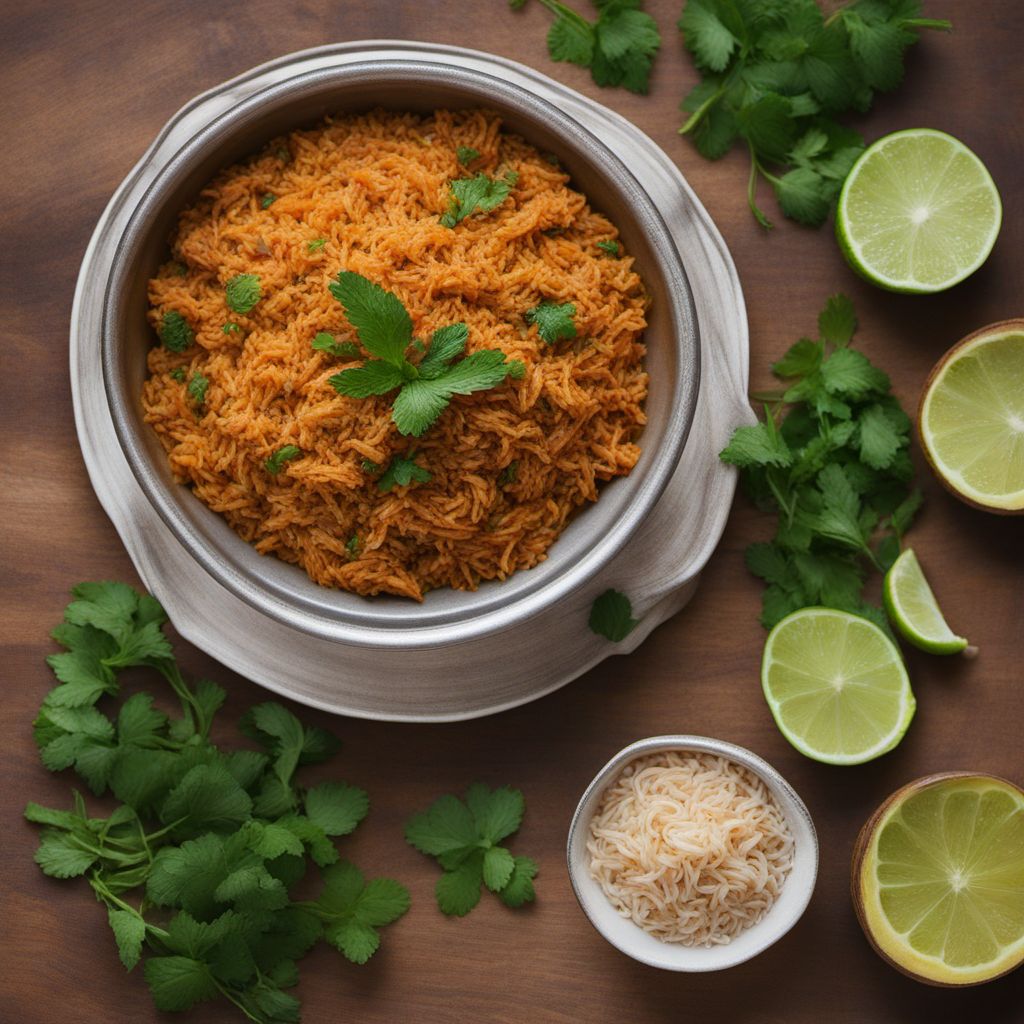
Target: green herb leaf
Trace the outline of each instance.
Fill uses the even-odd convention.
[[[197,1003],[216,997],[218,993],[217,983],[207,965],[191,958],[179,956],[149,957],[144,966],[144,973],[157,1009],[165,1011],[176,1011],[187,1010]]]
[[[474,213],[491,211],[506,200],[517,180],[518,176],[515,172],[509,172],[502,178],[492,178],[481,172],[472,178],[452,180],[450,184],[451,196],[448,210],[441,216],[440,221],[443,226],[453,228],[464,219]]]
[[[196,406],[198,410],[201,410],[205,403],[206,393],[208,389],[210,380],[200,373],[195,373],[189,380],[186,391],[188,396]]]
[[[313,350],[324,351],[333,356],[345,358],[359,358],[361,354],[360,346],[352,342],[337,342],[332,334],[325,332],[318,332],[311,343]]]
[[[638,9],[640,0],[601,0],[597,3],[598,17],[594,23],[589,22],[576,11],[558,0],[542,0],[544,6],[556,16],[547,36],[548,51],[553,60],[570,62],[590,69],[595,83],[604,86],[620,86],[637,93],[647,93],[651,68],[661,42],[657,25],[651,17]],[[523,4],[517,0],[510,5],[516,9]]]
[[[621,254],[621,247],[619,242],[612,239],[599,241],[596,243],[597,247],[610,256],[617,259]]]
[[[159,336],[164,347],[170,351],[179,353],[184,351],[194,343],[194,332],[181,313],[172,310],[163,314],[159,331]]]
[[[278,197],[271,193],[267,193],[261,198],[260,205],[263,210],[267,209],[276,201]]]
[[[325,247],[327,243],[327,238],[318,238],[307,242],[307,251],[310,253],[314,253],[319,251]]]
[[[289,444],[277,449],[264,463],[266,471],[272,475],[277,475],[283,468],[285,463],[301,456],[303,452],[297,446]]]
[[[241,314],[248,314],[256,305],[260,301],[261,293],[260,279],[258,275],[250,274],[240,274],[230,279],[226,286],[226,303],[235,312]]]
[[[313,907],[314,911],[323,922],[325,938],[351,961],[360,964],[365,963],[379,947],[380,938],[377,929],[398,919],[406,913],[410,904],[409,892],[399,883],[390,879],[382,878],[365,882],[362,874],[352,863],[342,862],[327,868],[324,872],[324,888]]]
[[[577,330],[574,320],[577,307],[572,303],[557,304],[545,301],[526,312],[525,317],[528,323],[535,325],[541,338],[550,345],[562,340],[576,338]]]
[[[361,366],[344,370],[330,377],[327,382],[340,394],[349,397],[361,399],[374,395],[382,395],[401,387],[407,381],[401,370],[392,364],[381,360],[369,360]]]
[[[804,224],[819,225],[826,219],[846,174],[864,147],[862,138],[833,121],[834,114],[869,109],[875,90],[893,89],[902,78],[904,50],[917,39],[920,28],[948,28],[948,23],[917,18],[918,0],[854,0],[835,9],[826,20],[819,5],[808,0],[773,0],[763,3],[734,0],[686,0],[678,25],[703,79],[684,100],[683,109],[690,115],[680,131],[691,136],[702,156],[718,160],[740,138],[751,153],[748,205],[763,227],[772,225],[757,205],[756,190],[761,177],[771,184],[784,214]]]
[[[342,304],[347,318],[357,332],[360,342],[372,355],[399,368],[405,363],[404,354],[412,340],[412,320],[399,298],[363,276],[353,272],[341,271],[329,287],[331,294]]]
[[[861,353],[848,347],[857,323],[850,299],[838,294],[830,298],[819,318],[820,340],[800,339],[772,369],[792,382],[780,397],[767,395],[768,417],[756,426],[739,428],[721,457],[740,466],[744,484],[758,505],[779,515],[774,541],[751,545],[745,553],[749,570],[766,581],[761,622],[767,629],[801,606],[820,605],[885,619],[862,598],[868,567],[884,571],[898,553],[900,538],[920,502],[919,492],[907,493],[912,470],[907,454],[911,422],[889,391],[889,378]]]
[[[171,378],[180,383],[185,382],[186,371],[183,365],[172,369],[170,373]]]
[[[445,872],[438,881],[436,891],[439,908],[447,915],[464,916],[479,902],[482,884],[505,899],[505,891],[515,883],[516,888],[505,902],[514,907],[534,897],[531,883],[528,896],[516,874],[519,860],[498,844],[519,829],[525,808],[522,793],[506,786],[492,791],[479,782],[467,789],[465,802],[451,795],[442,796],[425,811],[413,816],[407,824],[405,834],[408,842],[423,853],[436,857]]]
[[[395,455],[378,481],[378,488],[381,493],[388,493],[396,486],[408,486],[414,483],[426,483],[432,479],[432,474],[426,469],[415,463],[415,452],[410,452],[408,457]]]
[[[121,961],[127,970],[131,971],[141,958],[142,947],[146,932],[145,920],[139,915],[130,911],[108,908],[108,920],[114,935]]]
[[[480,151],[472,147],[458,146],[456,152],[457,161],[464,166],[468,166],[481,156]]]
[[[240,333],[242,330],[241,326],[233,322],[228,322],[222,325],[222,333],[227,334],[236,333]]]
[[[393,419],[400,432],[405,435],[420,436],[434,423],[454,395],[465,395],[492,388],[503,382],[512,370],[511,364],[506,363],[504,354],[498,350],[485,349],[472,354],[447,368],[442,376],[431,378],[422,377],[405,383],[393,404]]]
[[[337,836],[350,834],[368,813],[369,805],[368,795],[361,789],[340,783],[325,782],[307,791],[304,799],[306,816],[329,836]]]
[[[588,623],[591,630],[613,642],[619,642],[629,635],[638,623],[632,616],[632,606],[628,598],[618,590],[610,589],[598,596],[593,603]]]

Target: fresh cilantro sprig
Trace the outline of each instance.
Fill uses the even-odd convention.
[[[363,398],[398,391],[392,406],[392,419],[401,434],[420,436],[436,421],[455,395],[466,395],[497,386],[510,377],[522,377],[524,365],[517,361],[508,362],[500,350],[484,349],[458,359],[464,352],[468,338],[468,328],[463,322],[436,329],[425,353],[416,364],[405,355],[414,344],[411,317],[397,296],[357,273],[342,270],[329,288],[332,294],[341,304],[363,347],[375,357],[359,367],[345,370],[329,378],[329,382],[339,394],[354,398]]]
[[[571,339],[577,337],[577,329],[574,319],[577,307],[572,303],[559,304],[548,302],[543,302],[526,312],[525,318],[528,323],[535,325],[542,340],[549,344],[553,344],[561,340]]]
[[[333,838],[350,834],[367,815],[369,803],[365,791],[336,781],[305,787],[294,778],[301,766],[325,761],[338,750],[338,740],[329,732],[306,726],[276,701],[259,704],[243,716],[242,729],[263,748],[226,750],[210,743],[211,723],[226,694],[216,684],[202,680],[191,686],[181,674],[162,628],[167,618],[155,599],[121,583],[80,583],[54,636],[66,650],[47,659],[61,683],[47,695],[34,726],[43,764],[53,772],[72,767],[97,796],[109,792],[118,803],[107,817],[93,816],[77,790],[69,810],[27,804],[25,818],[43,827],[35,859],[45,874],[59,879],[83,877],[105,909],[119,957],[128,971],[140,964],[158,1010],[185,1010],[201,1001],[223,996],[254,1024],[291,1024],[299,1019],[299,1001],[287,991],[299,982],[296,961],[322,938],[355,963],[363,963],[379,948],[379,928],[404,914],[410,902],[406,888],[388,878],[365,881],[355,866],[341,861]],[[118,695],[120,671],[140,665],[161,673],[180,702],[180,716],[162,711],[148,691],[134,693],[110,716],[98,704]],[[293,901],[290,891],[307,872],[307,854],[323,871],[323,888],[317,900]]]
[[[459,164],[467,167],[482,156],[480,151],[473,147],[459,146],[456,150],[456,157]]]
[[[508,171],[502,178],[492,178],[482,172],[471,178],[454,179],[450,183],[451,195],[448,210],[440,217],[440,224],[451,229],[471,214],[479,212],[488,212],[500,205],[507,199],[518,179],[518,174],[514,171]]]
[[[703,157],[719,159],[738,141],[749,150],[751,161],[748,194],[750,209],[762,227],[771,228],[771,222],[758,205],[756,193],[760,177],[771,184],[784,215],[815,227],[824,221],[846,175],[865,146],[860,134],[834,120],[847,111],[866,112],[876,92],[893,90],[903,78],[903,51],[918,39],[919,29],[951,29],[949,21],[921,18],[919,0],[851,0],[826,15],[813,0],[687,0],[678,25],[703,77],[681,105],[690,115],[679,132],[690,135]]]
[[[396,455],[391,461],[377,482],[378,488],[381,493],[388,493],[396,486],[408,486],[414,483],[422,483],[429,482],[432,478],[431,472],[415,462],[416,452],[411,450],[406,456]]]
[[[445,915],[464,916],[478,904],[483,884],[509,907],[518,907],[536,898],[532,879],[537,875],[537,865],[531,858],[512,855],[500,842],[518,830],[525,810],[524,798],[520,791],[505,786],[492,791],[477,782],[467,790],[464,802],[453,795],[442,796],[427,809],[409,820],[405,832],[406,840],[418,850],[437,859],[444,872],[436,886],[437,905]]]
[[[661,45],[660,31],[652,17],[640,10],[641,0],[593,0],[599,16],[593,23],[559,0],[539,0],[555,17],[547,37],[548,53],[553,60],[568,62],[590,69],[593,80],[600,86],[621,86],[635,93],[647,94],[652,63]],[[527,0],[509,0],[513,10],[522,8]]]
[[[824,605],[864,615],[888,629],[884,614],[861,596],[869,570],[886,571],[900,552],[900,542],[921,502],[920,492],[911,488],[913,469],[909,455],[910,421],[891,391],[889,377],[849,345],[857,326],[852,303],[842,294],[831,297],[819,318],[819,339],[799,339],[771,369],[787,383],[782,389],[753,396],[764,403],[765,419],[756,425],[737,428],[720,458],[740,468],[744,484],[757,506],[778,513],[778,526],[772,542],[752,544],[746,551],[747,567],[768,584],[763,596],[762,622],[768,629],[795,609],[811,605]]]

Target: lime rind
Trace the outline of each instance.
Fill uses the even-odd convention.
[[[997,777],[963,776],[937,780],[895,799],[874,825],[857,876],[865,927],[874,945],[897,966],[932,984],[960,986],[984,983],[1024,963],[1024,864],[1018,853],[1024,833],[1024,793]]]
[[[997,188],[982,160],[954,136],[932,129],[909,129],[885,135],[862,153],[845,180],[837,206],[835,225],[838,243],[851,267],[868,281],[891,291],[924,294],[946,290],[971,275],[986,261],[996,241],[1002,222],[1002,206]]]
[[[1008,513],[1024,510],[1024,328],[1003,327],[981,334],[954,350],[929,385],[921,405],[920,428],[922,442],[935,470],[955,492],[980,505]]]
[[[915,713],[916,704],[899,650],[883,631],[864,618],[834,609],[812,607],[798,610],[779,622],[767,637],[762,663],[762,689],[779,730],[795,749],[813,760],[836,765],[861,764],[891,751],[901,741]]]
[[[907,548],[897,559],[886,574],[883,587],[883,600],[888,616],[903,637],[914,646],[933,654],[954,654],[963,651],[968,645],[967,639],[954,633],[947,623],[913,550]]]

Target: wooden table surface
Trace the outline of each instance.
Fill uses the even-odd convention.
[[[918,702],[917,718],[898,750],[863,768],[833,768],[805,760],[777,732],[760,692],[759,584],[742,567],[742,548],[770,531],[770,521],[739,499],[694,601],[628,658],[613,658],[564,690],[529,706],[473,723],[417,726],[305,716],[340,733],[345,749],[329,771],[371,791],[372,816],[341,849],[357,863],[404,880],[413,894],[412,911],[386,932],[381,952],[365,967],[354,967],[324,947],[304,961],[300,989],[306,1022],[581,1022],[705,1020],[789,1024],[1024,1020],[1024,970],[977,990],[949,991],[920,986],[887,967],[867,946],[850,907],[847,866],[859,826],[888,793],[913,777],[942,769],[979,769],[1024,782],[1024,582],[1020,519],[990,516],[964,507],[940,489],[914,451],[927,503],[911,535],[953,625],[981,648],[977,661],[906,654]],[[891,373],[899,397],[912,409],[931,363],[958,338],[982,324],[1024,314],[1024,148],[1022,136],[1024,4],[1017,0],[926,0],[926,14],[954,20],[955,35],[930,34],[910,53],[907,82],[863,122],[868,140],[900,127],[931,126],[955,133],[984,158],[1002,192],[1005,214],[1001,237],[987,265],[972,280],[937,298],[890,296],[858,280],[844,264],[828,227],[814,232],[784,221],[769,235],[756,226],[745,205],[746,158],[738,151],[713,165],[677,136],[679,101],[696,77],[675,29],[679,0],[648,0],[665,39],[648,98],[596,87],[584,70],[549,61],[543,41],[550,18],[535,2],[516,14],[500,0],[472,4],[395,0],[355,3],[328,0],[189,2],[150,0],[44,0],[0,5],[0,95],[4,97],[3,305],[3,614],[0,624],[4,684],[0,853],[4,882],[0,1019],[19,1024],[130,1024],[175,1018],[155,1013],[140,972],[124,976],[102,911],[82,883],[47,880],[31,861],[37,831],[19,818],[26,799],[64,806],[72,780],[43,770],[30,737],[31,720],[52,678],[43,661],[72,583],[100,577],[137,582],[131,563],[91,491],[76,443],[67,370],[68,321],[76,273],[90,233],[109,196],[169,116],[193,95],[258,63],[293,50],[339,40],[394,37],[460,43],[523,61],[613,107],[643,128],[676,160],[722,231],[738,265],[750,318],[752,385],[768,384],[767,364],[813,325],[825,297],[840,289],[853,296],[860,320],[859,346]],[[819,829],[822,862],[814,900],[795,930],[757,960],[716,976],[678,976],[637,965],[604,943],[578,909],[565,873],[563,847],[569,818],[582,789],[606,758],[633,739],[667,731],[722,737],[753,749],[778,767],[804,797]],[[401,823],[415,809],[476,779],[523,788],[529,810],[512,848],[540,860],[537,903],[514,913],[490,896],[465,920],[444,919],[432,901],[436,867],[402,842]],[[230,691],[227,720],[266,695],[183,642],[179,652],[186,669],[219,679]],[[235,1020],[224,1004],[207,1004],[191,1016],[197,1023]]]

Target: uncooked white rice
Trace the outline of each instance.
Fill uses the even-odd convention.
[[[617,911],[662,941],[698,946],[724,945],[763,918],[776,900],[793,863],[794,841],[784,817],[761,779],[728,758],[705,753],[672,751],[649,755],[630,763],[604,794],[591,822],[587,847],[591,857],[591,873]]]

